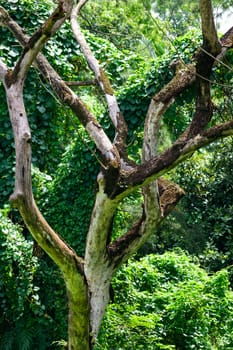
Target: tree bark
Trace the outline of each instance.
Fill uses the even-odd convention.
[[[96,339],[105,309],[109,300],[109,292],[110,282],[114,271],[109,259],[107,252],[107,242],[111,233],[111,225],[116,207],[118,203],[110,199],[104,191],[105,186],[104,181],[101,175],[99,175],[99,190],[96,197],[95,205],[93,210],[86,243],[85,260],[84,268],[90,295],[90,309],[91,330],[94,338]]]
[[[142,162],[138,165],[128,162],[126,151],[126,142],[127,127],[108,79],[90,49],[77,23],[77,17],[81,8],[88,0],[82,0],[73,9],[73,1],[60,0],[55,11],[35,34],[30,38],[24,34],[21,28],[12,20],[4,9],[0,6],[0,23],[8,27],[20,42],[24,49],[15,67],[12,71],[0,60],[0,78],[5,87],[10,117],[14,133],[16,156],[15,188],[10,200],[19,210],[27,227],[37,242],[58,266],[63,274],[67,290],[69,311],[69,339],[68,346],[69,350],[91,350],[94,345],[109,298],[110,283],[113,275],[120,265],[133,255],[156,230],[161,221],[167,216],[184,194],[183,190],[177,185],[160,177],[181,163],[196,150],[220,138],[233,135],[233,120],[228,122],[206,129],[212,115],[212,107],[209,79],[215,57],[220,54],[221,48],[218,41],[213,19],[211,1],[204,0],[200,1],[203,37],[203,48],[197,56],[197,64],[186,65],[180,61],[173,62],[175,74],[172,80],[158,93],[152,98],[145,121],[142,155]],[[23,100],[23,85],[29,68],[33,63],[52,87],[62,103],[68,104],[95,143],[103,158],[103,165],[98,178],[98,190],[87,237],[85,255],[84,259],[78,256],[47,223],[34,202],[31,179],[31,135]],[[40,52],[46,42],[70,15],[74,34],[83,51],[85,57],[106,99],[109,110],[109,116],[115,128],[115,139],[111,141],[100,124],[83,102],[65,83]],[[180,93],[195,81],[197,89],[196,111],[189,127],[170,148],[159,154],[157,148],[160,123],[162,116]],[[112,241],[111,228],[116,208],[123,198],[137,189],[143,187],[142,217],[120,238]],[[232,30],[223,39],[225,46],[232,47]]]
[[[93,346],[93,339],[91,331],[90,322],[90,296],[87,285],[86,280],[84,276],[80,276],[80,272],[75,265],[70,269],[69,274],[64,275],[64,279],[66,284],[68,301],[69,318],[68,319],[68,350],[91,350]]]

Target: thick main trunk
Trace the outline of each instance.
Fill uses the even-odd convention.
[[[74,270],[71,272],[69,277],[65,276],[64,278],[66,283],[68,300],[69,317],[68,320],[68,350],[92,350],[94,346],[106,307],[109,301],[109,291],[112,274],[112,270],[110,271],[107,266],[105,268],[100,264],[101,273],[97,276],[92,276],[93,278],[92,283],[88,286],[85,278],[80,277],[79,272]]]
[[[111,226],[117,203],[117,201],[110,199],[104,191],[105,185],[105,181],[101,173],[98,178],[99,186],[99,192],[97,193],[95,205],[93,209],[92,217],[87,238],[84,269],[89,289],[90,297],[90,312],[91,330],[94,339],[96,339],[105,310],[109,300],[109,289],[110,283],[114,270],[113,266],[110,261],[107,249],[108,242],[111,237]]]
[[[59,236],[49,225],[43,217],[36,205],[32,193],[31,170],[31,135],[23,100],[22,89],[22,84],[20,82],[13,85],[6,90],[10,117],[14,133],[16,153],[16,166],[15,187],[14,192],[11,196],[11,203],[18,208],[26,224],[32,235],[40,245],[59,267],[63,274],[67,289],[69,311],[68,336],[68,350],[92,350],[91,341],[89,295],[86,279],[84,274],[83,261]]]
[[[69,317],[68,320],[68,350],[92,350],[92,342],[90,328],[90,318],[89,297],[88,288],[86,283],[85,278],[81,278],[79,273],[74,267],[74,270],[70,272],[69,276],[64,277],[66,283],[68,300]]]

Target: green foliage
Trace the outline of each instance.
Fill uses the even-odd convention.
[[[24,97],[32,134],[33,158],[33,164],[43,172],[54,174],[61,157],[68,143],[73,140],[75,134],[74,130],[76,122],[72,120],[72,115],[62,106],[58,102],[51,89],[32,68],[26,81]],[[49,60],[62,77],[66,81],[92,79],[91,74],[77,44],[76,44],[68,24],[65,24],[45,48],[45,53]],[[145,65],[140,57],[128,50],[120,51],[107,40],[94,36],[90,33],[86,32],[87,39],[96,56],[100,61],[113,81],[115,86],[121,85],[125,82],[132,70],[142,71]],[[3,102],[0,107],[0,188],[3,188],[0,205],[4,204],[13,190],[14,180],[13,174],[14,166],[14,152],[13,137],[6,104],[4,89],[0,85],[0,97]],[[46,1],[43,5],[32,0],[1,3],[27,32],[33,31],[51,11],[51,1]],[[11,68],[21,54],[21,48],[7,29],[0,27],[0,35],[3,39],[0,48],[1,57]],[[108,130],[111,124],[107,118],[103,117],[103,112],[106,107],[101,98],[102,107],[97,111],[101,119],[105,119],[104,124]],[[99,97],[99,91],[95,88],[84,88],[81,93],[86,101],[86,97],[93,93]],[[88,105],[101,106],[97,99],[91,100],[88,96],[89,101]]]
[[[121,236],[126,233],[139,218],[141,218],[142,212],[142,195],[140,191],[138,191],[125,198],[120,204],[117,209],[114,218],[112,232],[112,240],[113,240]]]
[[[64,150],[64,146],[67,141],[72,135],[72,128],[67,126],[67,118],[64,109],[58,105],[56,100],[52,94],[50,88],[43,82],[41,77],[32,69],[27,78],[24,91],[24,99],[32,133],[33,164],[45,172],[53,173]],[[0,86],[0,98],[2,102],[0,108],[0,181],[1,195],[0,206],[6,201],[13,190],[14,178],[13,174],[14,160],[14,147],[12,130],[7,109],[5,94],[3,86]],[[42,5],[36,1],[31,1],[18,1],[0,2],[19,23],[22,27],[33,30],[42,23],[43,19],[47,16],[51,7],[51,1],[46,2]],[[9,67],[13,67],[21,52],[21,48],[17,42],[6,28],[0,27],[1,44],[0,49],[1,57],[7,63]],[[54,54],[58,49],[55,43],[53,49],[50,54],[55,62]],[[64,72],[67,71],[67,63],[64,67]]]
[[[61,116],[59,115],[57,106],[53,99],[48,99],[47,94],[43,87],[41,87],[37,77],[36,78],[35,73],[31,73],[29,81],[25,90],[25,101],[29,118],[30,125],[32,132],[33,163],[42,170],[46,172],[53,173],[60,157],[62,152],[64,151],[64,134],[61,134],[61,128],[64,123]],[[14,148],[12,130],[7,110],[6,104],[2,103],[0,109],[0,160],[0,187],[4,190],[1,192],[2,196],[0,202],[1,205],[8,199],[9,195],[13,190],[14,178],[13,174],[14,160]],[[3,93],[2,87],[0,87],[0,95],[2,96],[2,100],[5,101],[5,97]]]
[[[169,67],[171,62],[175,60],[181,59],[186,63],[190,63],[194,53],[200,42],[200,37],[199,32],[193,30],[182,37],[178,38],[174,41],[174,45],[170,52],[163,55],[151,61],[148,69],[146,70],[137,72],[129,77],[126,84],[122,87],[118,95],[119,103],[123,114],[129,126],[129,141],[133,141],[139,144],[142,137],[139,132],[144,125],[145,116],[152,96],[158,92],[166,84],[170,81],[174,73]],[[191,108],[193,100],[193,89],[190,88],[178,97],[176,102],[166,113],[164,117],[164,124],[167,128],[171,136],[176,137],[184,130],[191,118],[192,112]]]
[[[155,23],[150,13],[150,6],[145,5],[145,1],[131,0],[126,1],[122,0],[118,0],[109,2],[108,0],[100,1],[98,0],[94,2],[90,2],[88,6],[85,7],[84,12],[83,26],[96,35],[106,38],[116,46],[122,50],[127,49],[133,51],[137,50],[144,57],[153,57],[162,54],[167,43],[164,39],[162,30],[163,26],[163,22],[159,20]]]
[[[163,252],[174,247],[180,247],[188,251],[192,254],[198,255],[203,266],[209,271],[217,271],[225,267],[229,267],[229,271],[231,283],[233,274],[231,266],[233,261],[232,230],[233,225],[232,216],[232,188],[233,184],[232,171],[232,139],[224,142],[219,141],[217,145],[217,150],[213,147],[195,153],[191,158],[181,165],[176,168],[170,175],[172,180],[178,182],[181,187],[185,190],[185,196],[181,202],[162,224],[159,229],[155,237],[152,237],[139,252],[139,256],[154,252]]]
[[[31,34],[38,28],[38,24],[42,24],[46,18],[48,14],[54,6],[53,0],[43,0],[43,2],[39,2],[35,0],[7,0],[9,1],[0,0],[0,5],[7,9],[10,13],[13,19],[21,23],[24,28],[28,28]]]
[[[65,289],[58,271],[45,260],[39,260],[36,255],[35,245],[32,240],[25,238],[26,233],[18,225],[14,225],[6,214],[10,215],[9,207],[0,212],[0,288],[0,350],[31,350],[35,348],[39,350],[52,349],[51,344],[54,339],[66,335],[66,319],[63,315],[67,313],[65,305],[61,304],[61,300],[65,299]]]
[[[24,91],[24,99],[32,133],[33,163],[42,170],[46,172],[53,173],[60,157],[64,150],[64,142],[72,135],[72,131],[66,125],[67,118],[64,118],[61,113],[64,109],[59,106],[50,89],[34,69],[31,69],[27,78]],[[2,194],[0,202],[1,206],[8,198],[13,189],[14,146],[12,130],[7,109],[5,94],[3,86],[0,86],[0,96],[2,102],[0,108],[0,174],[0,188],[4,189],[1,194]],[[45,2],[43,6],[35,1],[17,1],[1,2],[0,0],[0,4],[4,6],[23,28],[34,30],[37,26],[41,24],[51,8],[51,1]],[[2,59],[11,67],[15,64],[21,53],[21,49],[18,43],[6,28],[0,27],[1,44],[0,51]],[[51,54],[55,62],[54,55],[57,48],[54,44],[54,50]],[[64,137],[63,129],[67,130]],[[49,92],[52,96],[48,98]],[[66,64],[64,70],[66,70]]]
[[[33,313],[39,312],[41,305],[39,302],[38,287],[33,284],[34,275],[38,267],[38,262],[36,258],[32,256],[33,242],[26,240],[23,236],[20,227],[13,225],[11,221],[0,211],[0,241],[1,245],[0,256],[0,273],[1,277],[0,284],[0,306],[1,310],[0,327],[0,348],[6,350],[16,349],[25,350],[29,349],[34,336],[34,328],[28,317],[27,313],[31,312],[31,308],[35,308]]]
[[[170,35],[172,34],[177,36],[182,35],[189,30],[191,25],[194,26],[199,26],[200,20],[199,15],[199,11],[198,2],[194,1],[195,2],[189,2],[185,0],[182,0],[177,3],[173,1],[167,0],[157,0],[155,1],[151,1],[153,10],[156,16],[165,22],[165,26],[166,30]]]
[[[0,212],[1,226],[0,225],[1,253],[0,257],[1,261],[0,267],[1,269],[1,280],[0,282],[1,288],[4,288],[5,292],[1,294],[2,299],[0,304],[2,308],[2,314],[6,314],[6,319],[13,317],[15,320],[21,317],[24,310],[24,306],[28,297],[36,299],[37,295],[36,290],[33,285],[33,277],[38,266],[37,259],[32,256],[33,241],[27,241],[23,236],[19,227],[13,225],[10,220],[6,218],[2,212]]]
[[[232,264],[232,241],[231,237],[233,224],[232,219],[232,140],[221,142],[220,140],[216,145],[195,153],[189,160],[185,162],[168,175],[171,180],[179,183],[181,187],[185,190],[186,194],[182,201],[162,224],[156,236],[151,238],[141,250],[140,254],[146,254],[152,252],[162,252],[173,247],[180,247],[187,250],[193,254],[200,254],[201,261],[208,270],[215,271]],[[212,80],[216,82],[212,90],[215,107],[212,125],[222,122],[228,121],[232,110],[232,97],[231,87],[226,85],[224,87],[217,85],[227,79],[232,80],[232,74],[227,67],[220,65],[215,67]],[[178,136],[187,125],[193,112],[192,102],[189,102],[192,92],[190,89],[190,95],[186,95],[185,103],[183,107],[179,103],[173,106],[169,110],[165,117],[166,126],[172,139]],[[226,63],[232,62],[232,53],[229,52],[226,59]],[[183,50],[185,50],[185,42],[182,43]],[[191,47],[191,40],[187,37]]]
[[[126,49],[120,50],[106,39],[99,38],[90,33],[85,32],[86,37],[89,44],[96,57],[99,61],[101,65],[107,72],[113,87],[123,86],[122,85],[135,71],[139,72],[143,72],[146,66],[146,64],[142,57],[137,54]]]
[[[149,350],[174,349],[186,350],[191,349],[219,349],[231,349],[232,343],[233,294],[229,289],[228,273],[225,269],[214,275],[210,276],[187,256],[181,251],[164,253],[164,255],[149,255],[124,267],[117,273],[112,285],[116,292],[114,302],[108,308],[96,349],[106,350],[114,349],[117,343],[117,349],[145,349]]]
[[[95,151],[93,143],[89,140],[84,132],[80,130],[76,137],[77,138],[67,149],[58,168],[55,179],[49,184],[48,189],[49,193],[46,193],[44,197],[42,195],[41,206],[46,217],[52,226],[79,254],[84,255],[85,241],[87,232],[92,208],[94,203],[95,193],[97,188],[96,179],[100,164],[98,164],[97,159],[99,156]]]
[[[152,10],[155,16],[164,22],[164,30],[170,34],[168,35],[172,35],[178,36],[182,35],[188,31],[193,27],[200,28],[200,20],[199,5],[197,1],[192,1],[180,0],[179,2],[175,2],[171,0],[147,0],[148,3],[152,5]],[[231,6],[231,1],[227,0],[213,0],[212,3],[215,10],[215,22],[218,23],[218,19],[224,12],[227,9]]]
[[[205,236],[208,243],[204,248],[206,247],[206,252],[202,254],[202,258],[208,268],[216,270],[224,266],[231,265],[233,260],[232,251],[232,229],[233,225],[232,216],[232,186],[233,182],[232,173],[232,141],[228,139],[228,142],[222,143],[218,142],[218,153],[210,147],[208,152],[202,152],[199,157],[199,162],[196,162],[195,171],[193,167],[192,160],[179,167],[177,174],[178,180],[187,192],[183,205],[187,214],[188,223],[190,227],[198,227],[198,231]],[[211,259],[211,250],[215,252],[215,259],[213,253]]]

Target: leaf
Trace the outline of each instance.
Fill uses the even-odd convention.
[[[43,106],[37,106],[37,110],[41,113],[43,114],[46,110],[47,109]]]

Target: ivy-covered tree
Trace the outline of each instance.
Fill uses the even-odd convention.
[[[79,18],[83,7],[88,1],[58,0],[51,14],[33,34],[28,35],[9,14],[4,7],[0,7],[0,24],[10,30],[23,48],[22,53],[16,55],[17,59],[13,67],[9,67],[7,60],[0,59],[0,79],[5,89],[7,103],[14,135],[16,156],[15,177],[15,189],[10,198],[11,205],[17,207],[32,236],[57,265],[62,273],[67,289],[69,313],[68,330],[68,348],[74,350],[88,350],[94,347],[106,306],[109,301],[109,292],[111,280],[118,268],[132,256],[157,229],[159,225],[174,208],[184,193],[178,185],[161,177],[174,168],[197,150],[219,139],[233,135],[233,121],[230,116],[223,124],[211,125],[213,106],[211,94],[211,73],[215,64],[220,64],[228,49],[233,46],[232,27],[219,41],[214,22],[211,0],[200,0],[200,11],[202,27],[203,43],[197,51],[192,63],[186,63],[181,60],[171,61],[171,68],[175,71],[169,83],[153,96],[145,117],[141,160],[140,164],[134,162],[127,146],[127,124],[120,110],[111,82],[91,50],[79,25]],[[32,138],[24,102],[23,89],[27,82],[26,78],[32,65],[53,90],[55,95],[63,105],[68,106],[93,141],[98,152],[97,158],[100,165],[100,171],[97,177],[97,189],[91,219],[89,223],[84,257],[78,255],[74,249],[63,240],[59,234],[50,227],[36,205],[32,192],[31,169],[31,144]],[[108,108],[108,115],[114,130],[114,135],[111,139],[104,127],[78,95],[50,64],[41,51],[49,40],[68,20],[74,36],[93,75],[94,81],[105,98],[105,102]],[[158,153],[159,130],[162,116],[182,92],[195,83],[195,109],[191,122],[170,147]],[[142,188],[142,209],[140,219],[118,238],[112,237],[115,213],[123,199]]]

